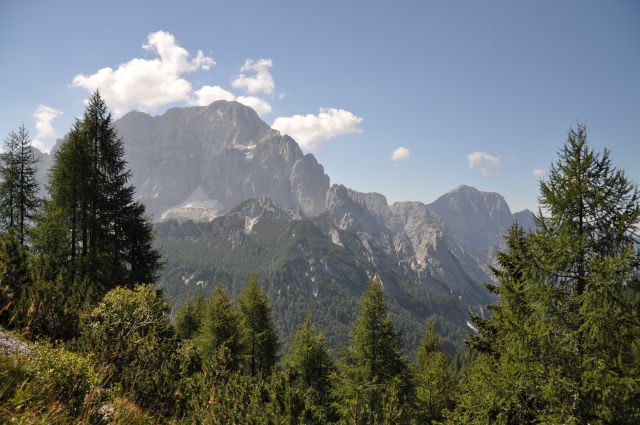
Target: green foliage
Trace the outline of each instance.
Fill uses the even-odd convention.
[[[114,129],[111,116],[97,91],[90,98],[83,117],[76,122],[55,155],[55,161],[50,171],[49,193],[51,198],[38,218],[38,228],[33,232],[34,246],[40,254],[48,258],[55,274],[60,266],[67,269],[69,278],[87,278],[104,292],[118,285],[132,286],[137,283],[153,281],[159,265],[159,254],[151,247],[152,239],[151,225],[144,214],[144,206],[134,201],[134,188],[128,184],[130,173],[123,158],[124,152],[123,143]]]
[[[0,241],[0,320],[4,323],[15,325],[21,324],[22,314],[21,308],[24,301],[26,289],[31,280],[28,264],[28,257],[26,248],[22,246],[15,230],[11,227],[8,233]]]
[[[412,393],[409,371],[401,351],[401,336],[394,327],[388,312],[381,283],[378,279],[371,279],[369,287],[363,298],[358,318],[351,332],[351,340],[341,367],[341,381],[336,387],[336,397],[341,415],[348,418],[355,424],[368,424],[384,422],[386,418],[395,422],[408,423],[410,414],[405,407],[410,405]],[[395,406],[401,410],[395,411]],[[389,407],[394,407],[390,412]]]
[[[56,348],[42,345],[35,350],[35,355],[30,361],[29,368],[35,381],[45,383],[51,388],[47,389],[59,400],[64,400],[70,408],[72,413],[76,414],[80,412],[89,393],[100,384],[103,378],[96,370],[92,362],[87,358],[59,347]]]
[[[177,342],[173,328],[168,316],[169,306],[151,285],[141,285],[134,289],[116,288],[107,293],[104,298],[91,312],[84,327],[85,331],[84,338],[85,348],[93,353],[98,363],[105,366],[112,385],[117,383],[126,392],[134,395],[137,402],[146,407],[153,407],[165,412],[171,410],[175,401],[175,394],[180,375],[179,361],[176,354]]]
[[[323,412],[324,416],[330,416],[330,406],[332,402],[333,384],[332,380],[335,369],[333,362],[324,342],[324,335],[320,334],[312,324],[310,315],[308,315],[303,325],[298,329],[292,343],[291,352],[286,361],[286,365],[293,385],[302,393],[305,398]]]
[[[277,360],[278,342],[277,334],[273,322],[270,306],[262,288],[258,284],[256,275],[252,275],[248,280],[246,288],[237,300],[238,310],[240,315],[241,343],[242,350],[241,355],[243,367],[251,376],[269,376]]]
[[[421,340],[413,370],[415,386],[415,417],[418,423],[428,424],[443,420],[447,411],[454,407],[456,384],[449,365],[448,357],[443,351],[442,340],[436,331],[434,320],[430,319],[427,323],[425,333]]]
[[[507,252],[499,254],[496,274],[501,285],[489,288],[500,296],[500,303],[490,307],[493,313],[491,320],[473,318],[480,335],[470,338],[470,346],[479,353],[469,371],[457,409],[452,418],[455,422],[482,423],[603,423],[630,424],[640,422],[640,413],[634,400],[640,399],[640,371],[634,346],[640,337],[640,302],[640,256],[634,250],[634,235],[640,216],[640,204],[637,187],[628,181],[624,173],[611,165],[608,150],[599,155],[587,146],[585,128],[580,125],[576,131],[572,130],[556,164],[551,167],[549,178],[541,183],[541,211],[536,220],[538,229],[534,234],[527,235],[518,227],[512,228],[507,238]]]
[[[17,423],[52,423],[95,422],[98,417],[97,412],[102,400],[100,386],[103,376],[95,367],[91,360],[59,347],[55,348],[45,345],[35,346],[32,358],[24,359],[0,355],[0,417]]]
[[[203,312],[205,304],[205,299],[202,293],[190,294],[185,301],[179,307],[176,312],[173,320],[177,336],[181,339],[191,339],[196,333],[201,325]]]
[[[195,338],[195,343],[199,353],[204,362],[223,363],[219,366],[234,369],[239,365],[241,347],[240,342],[241,335],[240,326],[240,317],[232,305],[225,290],[218,284],[213,295],[204,303],[201,315],[201,324]]]

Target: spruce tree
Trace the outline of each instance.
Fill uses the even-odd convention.
[[[342,417],[350,417],[353,423],[362,424],[370,424],[383,421],[389,412],[384,407],[400,408],[400,414],[396,421],[407,422],[412,390],[407,366],[401,350],[401,335],[394,327],[388,312],[381,283],[378,279],[372,279],[369,283],[369,287],[363,298],[357,320],[351,331],[351,340],[342,364],[343,382],[338,385],[337,392]]]
[[[0,157],[0,218],[5,230],[15,227],[21,245],[25,245],[26,233],[40,204],[39,194],[39,186],[36,178],[37,162],[34,156],[28,131],[22,125],[17,132],[10,132],[5,142],[4,151]]]
[[[262,288],[258,284],[256,275],[254,273],[248,280],[246,288],[237,301],[240,317],[242,362],[245,370],[252,376],[269,376],[277,360],[278,340],[269,303]]]

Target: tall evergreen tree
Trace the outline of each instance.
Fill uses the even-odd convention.
[[[36,177],[37,167],[37,162],[34,156],[28,131],[22,125],[17,132],[10,132],[5,142],[4,151],[0,157],[0,218],[6,230],[15,227],[21,245],[25,245],[26,231],[33,219],[40,202],[38,195],[39,187]]]
[[[313,325],[309,314],[303,323],[297,331],[292,342],[291,352],[286,362],[287,366],[291,373],[293,384],[309,397],[313,402],[326,410],[330,406],[333,387],[332,375],[335,371],[334,365],[329,352],[325,345],[324,337]]]
[[[178,308],[173,319],[175,329],[178,337],[183,340],[193,338],[196,334],[201,326],[204,307],[206,301],[202,293],[198,292],[197,293],[188,295],[186,299]]]
[[[448,357],[443,351],[443,343],[435,328],[435,323],[433,319],[429,319],[426,326],[425,333],[422,338],[416,356],[416,361],[414,367],[415,393],[415,416],[419,423],[430,424],[444,419],[444,414],[453,407],[455,387],[454,380],[449,365]]]
[[[144,213],[144,206],[134,200],[134,187],[128,184],[131,175],[123,158],[124,152],[123,141],[117,135],[109,112],[99,93],[95,92],[90,98],[84,116],[75,123],[56,155],[50,174],[49,192],[51,198],[45,207],[38,229],[34,232],[36,247],[46,248],[43,252],[51,254],[51,247],[56,249],[54,257],[70,271],[71,278],[88,278],[104,292],[118,285],[132,286],[137,283],[153,281],[160,264],[159,255],[152,245],[152,228]],[[60,229],[60,220],[65,225]]]
[[[507,252],[499,255],[497,275],[500,285],[490,288],[500,296],[500,303],[491,307],[494,316],[489,320],[473,319],[480,334],[469,341],[479,354],[471,368],[455,420],[470,422],[527,423],[639,423],[640,411],[635,400],[640,399],[640,372],[637,354],[637,342],[640,338],[640,258],[634,247],[634,237],[640,217],[640,205],[637,187],[629,182],[624,173],[612,166],[608,150],[599,155],[586,144],[586,128],[580,124],[577,130],[571,130],[558,160],[551,168],[548,179],[541,182],[540,211],[536,219],[538,230],[531,236],[514,226],[507,237]]]
[[[395,421],[407,422],[412,389],[407,366],[401,351],[401,335],[394,327],[388,312],[381,283],[378,279],[371,279],[369,287],[363,298],[357,321],[351,331],[351,340],[341,367],[344,381],[337,387],[337,397],[341,404],[341,412],[344,417],[350,417],[352,422],[358,424],[370,424],[382,422],[389,412],[385,411],[385,405],[400,409]]]
[[[248,280],[246,288],[237,301],[240,318],[242,355],[244,368],[251,376],[269,376],[277,360],[278,340],[269,303],[262,288],[258,284],[256,275],[254,273]]]
[[[234,308],[224,288],[218,282],[213,294],[204,304],[201,319],[201,324],[195,338],[195,343],[200,355],[205,362],[214,362],[218,367],[233,368],[239,363],[240,340],[240,327],[238,314]]]

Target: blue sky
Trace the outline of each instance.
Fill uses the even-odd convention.
[[[123,114],[129,107],[159,114],[171,107],[204,102],[216,96],[230,96],[249,104],[259,103],[264,121],[299,134],[306,151],[314,153],[332,179],[357,190],[382,192],[390,201],[417,200],[428,202],[461,183],[503,194],[514,210],[536,207],[537,181],[533,170],[546,170],[576,120],[586,121],[592,146],[611,148],[614,162],[626,170],[631,178],[640,182],[640,3],[633,1],[514,1],[318,2],[188,2],[35,2],[6,0],[0,3],[0,137],[24,123],[41,146],[49,146],[68,130],[93,84],[109,84],[111,107]],[[141,86],[139,73],[147,67],[170,86],[166,89]],[[168,57],[184,48],[189,53],[176,62],[158,63],[162,47]],[[90,77],[105,66],[113,69],[109,78]],[[402,146],[407,150],[401,159],[392,160],[393,151]]]

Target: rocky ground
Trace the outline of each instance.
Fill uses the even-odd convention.
[[[28,355],[32,353],[32,349],[26,344],[7,333],[0,330],[0,354],[7,355],[15,354],[22,355]]]

